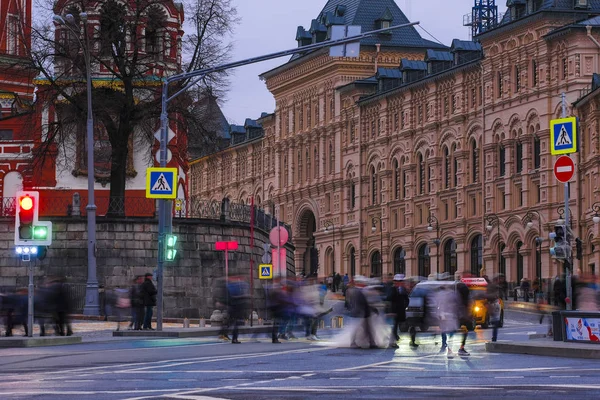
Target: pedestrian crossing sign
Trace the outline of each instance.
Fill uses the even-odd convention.
[[[273,277],[273,268],[272,264],[260,264],[259,267],[259,278],[262,279],[272,279]]]
[[[550,125],[551,141],[550,145],[551,155],[560,155],[573,153],[577,152],[577,118],[573,117],[551,120]]]
[[[147,169],[146,178],[146,198],[165,199],[175,199],[177,196],[176,190],[177,186],[177,168],[159,168],[153,167]]]

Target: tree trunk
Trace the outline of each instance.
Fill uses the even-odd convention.
[[[127,140],[123,141],[119,140],[120,143],[112,146],[111,159],[110,193],[109,205],[108,207],[107,216],[125,216],[125,201],[127,165],[128,153]]]

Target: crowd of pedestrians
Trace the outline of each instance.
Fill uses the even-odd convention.
[[[34,323],[38,323],[40,330],[40,336],[47,336],[47,328],[52,328],[54,334],[61,336],[71,336],[73,332],[69,316],[72,311],[72,303],[65,277],[51,277],[46,279],[35,292],[34,299],[34,306],[35,314]],[[0,293],[0,318],[5,329],[4,336],[13,336],[13,330],[19,326],[23,328],[24,335],[28,336],[29,329],[28,322],[28,289],[19,289],[12,293]]]
[[[153,275],[149,272],[144,275],[136,276],[133,281],[129,289],[118,287],[113,290],[107,292],[107,307],[106,314],[114,316],[117,321],[117,326],[116,330],[119,331],[122,322],[129,321],[128,330],[153,330],[152,323],[153,309],[157,303],[157,290],[152,280]]]

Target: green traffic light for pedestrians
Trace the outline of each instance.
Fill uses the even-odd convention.
[[[33,238],[36,240],[46,240],[48,236],[48,228],[45,226],[35,226],[33,230]]]
[[[165,241],[166,246],[165,251],[165,260],[168,261],[173,261],[175,258],[177,251],[175,248],[177,240],[177,236],[168,234]]]

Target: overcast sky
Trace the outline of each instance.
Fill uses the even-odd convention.
[[[297,47],[295,39],[297,26],[301,25],[308,29],[312,19],[316,18],[328,0],[234,0],[241,20],[233,35],[234,49],[232,61],[243,59]],[[284,58],[238,68],[232,72],[230,91],[222,108],[230,123],[243,124],[245,118],[258,118],[261,112],[273,112],[275,106],[273,98],[263,82],[258,79],[260,74],[284,63],[288,58]],[[450,45],[453,38],[468,39],[469,29],[463,26],[463,15],[471,12],[474,0],[395,0],[411,21],[420,21],[422,27],[445,45]],[[499,12],[504,12],[506,1],[498,0]],[[422,37],[436,41],[421,29],[417,28]]]

